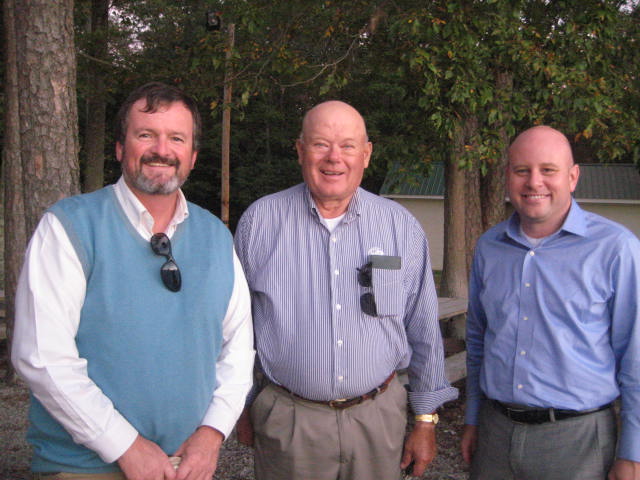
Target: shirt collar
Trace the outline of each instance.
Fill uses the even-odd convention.
[[[550,237],[556,235],[560,232],[565,232],[581,236],[586,236],[586,219],[584,209],[583,211],[573,197],[572,199],[570,209],[568,214],[561,228],[556,232],[550,235]],[[518,213],[515,211],[509,219],[505,233],[508,237],[521,243],[523,243],[524,239],[520,232],[520,219]]]
[[[122,175],[114,186],[116,195],[128,219],[138,232],[146,239],[150,238],[153,234],[153,218],[146,208],[135,195],[126,183]],[[189,215],[186,199],[182,191],[179,189],[175,213],[165,233],[171,237],[179,224],[183,222]]]
[[[354,193],[349,203],[347,210],[344,215],[343,222],[347,223],[354,220],[360,213],[361,206],[360,203],[360,187],[358,187]],[[321,216],[309,189],[308,185],[304,184],[304,197],[307,207],[319,218]]]

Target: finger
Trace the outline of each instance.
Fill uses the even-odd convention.
[[[426,469],[428,465],[428,463],[423,461],[416,461],[413,468],[412,475],[418,477],[422,476]]]
[[[413,457],[410,452],[406,451],[405,452],[402,457],[400,467],[401,469],[405,469],[413,460]]]

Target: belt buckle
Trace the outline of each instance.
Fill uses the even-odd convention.
[[[340,399],[338,399],[332,400],[328,402],[328,405],[333,408],[340,408],[342,405],[348,401],[348,399],[344,398]]]

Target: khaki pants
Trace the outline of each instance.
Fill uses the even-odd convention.
[[[126,480],[126,477],[121,472],[105,473],[84,474],[82,473],[62,473],[45,474],[33,473],[32,480]]]
[[[401,477],[400,464],[406,425],[407,393],[395,377],[386,392],[351,408],[340,410],[300,399],[273,385],[267,386],[258,396],[252,406],[251,413],[255,436],[255,476],[257,480],[367,480],[371,479],[396,480]]]

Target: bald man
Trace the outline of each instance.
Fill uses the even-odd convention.
[[[538,126],[522,132],[510,146],[506,188],[515,211],[511,218],[486,232],[478,241],[471,275],[467,338],[468,366],[466,423],[462,441],[462,455],[471,465],[471,479],[567,480],[640,479],[640,268],[640,241],[623,226],[581,209],[572,197],[579,178],[579,166],[574,163],[569,142],[561,132],[546,126]],[[621,430],[618,436],[613,401],[621,398]]]
[[[237,229],[235,241],[251,290],[258,355],[267,383],[237,427],[242,441],[255,442],[256,479],[265,480],[400,479],[401,469],[413,464],[412,473],[420,476],[436,454],[435,432],[438,406],[457,397],[457,390],[450,386],[444,374],[443,349],[438,323],[437,302],[426,238],[418,222],[402,206],[358,188],[373,151],[362,116],[352,107],[338,100],[320,104],[307,112],[296,147],[305,183],[256,201],[244,214]],[[405,444],[407,392],[394,375],[397,369],[409,368],[409,399],[417,420]]]

